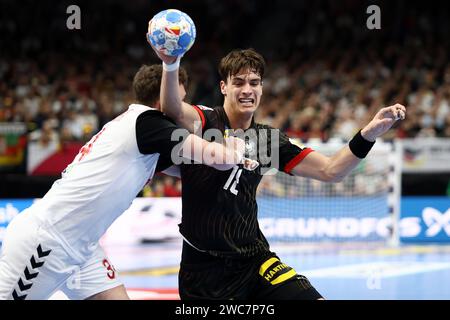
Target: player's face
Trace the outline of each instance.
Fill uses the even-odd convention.
[[[244,70],[235,75],[228,76],[227,81],[221,81],[221,90],[225,98],[225,104],[229,104],[231,106],[237,111],[241,113],[254,113],[259,105],[262,93],[262,79],[257,73],[248,70]]]

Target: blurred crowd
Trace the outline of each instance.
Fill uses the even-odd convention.
[[[194,46],[182,61],[191,77],[186,101],[213,106],[222,104],[216,67],[220,58],[233,48],[253,47],[264,55],[268,64],[264,81],[264,96],[256,116],[258,121],[269,124],[306,143],[311,139],[348,141],[380,108],[398,102],[407,106],[407,118],[386,135],[384,139],[424,137],[450,137],[450,39],[447,35],[450,25],[448,17],[450,5],[444,2],[411,4],[405,1],[379,1],[382,17],[382,30],[368,30],[366,25],[368,1],[340,1],[280,1],[276,3],[265,0],[231,1],[150,1],[136,0],[131,6],[118,1],[80,1],[82,30],[68,30],[65,25],[67,1],[24,1],[18,4],[11,0],[5,0],[0,5],[0,122],[26,122],[29,132],[29,142],[45,146],[51,143],[75,142],[83,144],[107,122],[125,110],[132,101],[131,80],[141,64],[159,63],[145,41],[146,24],[152,15],[168,7],[178,8],[191,15],[197,26],[198,37]]]

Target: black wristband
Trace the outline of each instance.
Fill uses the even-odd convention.
[[[357,157],[361,159],[365,158],[375,143],[375,141],[372,142],[367,140],[363,138],[361,134],[361,129],[352,139],[349,143],[349,147],[352,153]]]

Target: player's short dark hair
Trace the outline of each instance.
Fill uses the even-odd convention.
[[[137,102],[146,105],[151,106],[157,102],[160,98],[160,92],[162,72],[162,65],[158,64],[153,65],[142,65],[135,75],[133,81],[133,89],[135,96]],[[179,72],[179,79],[181,85],[182,83],[187,90],[188,79],[187,71],[182,67],[180,67]]]
[[[262,79],[264,74],[265,68],[265,61],[262,55],[257,52],[252,48],[244,49],[245,50],[240,49],[232,51],[223,58],[221,59],[218,70],[220,75],[221,79],[226,82],[228,77],[236,75],[239,71],[247,69],[251,70],[260,75]]]

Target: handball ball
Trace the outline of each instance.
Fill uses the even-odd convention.
[[[160,12],[154,16],[149,24],[148,33],[147,35],[148,39],[156,49],[164,54],[171,56],[178,56],[182,55],[190,49],[195,41],[196,33],[195,25],[192,19],[185,13],[175,9],[169,9]]]

